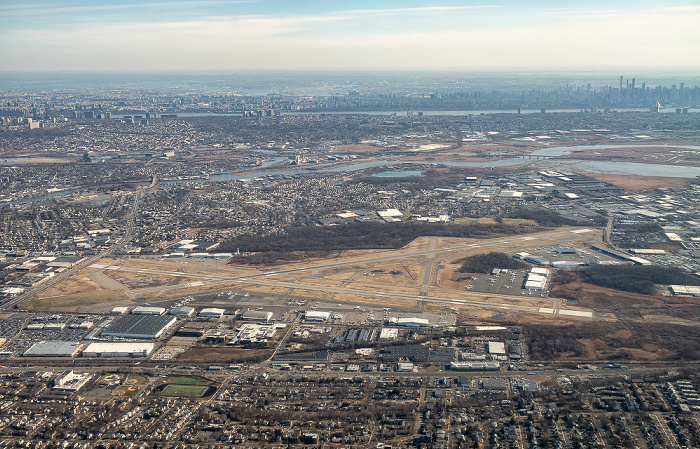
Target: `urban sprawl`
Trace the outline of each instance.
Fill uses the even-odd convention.
[[[607,85],[576,84],[482,89],[440,79],[427,88],[412,84],[333,83],[325,96],[283,90],[263,95],[176,89],[97,89],[0,92],[0,447],[86,449],[258,447],[417,448],[676,448],[700,446],[700,115],[700,88],[682,82],[659,86],[622,78]]]

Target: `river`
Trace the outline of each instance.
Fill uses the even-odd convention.
[[[162,179],[157,182],[162,185],[182,184],[190,182],[217,182],[236,181],[273,176],[296,175],[309,175],[323,173],[354,172],[370,168],[398,165],[442,165],[456,167],[477,167],[482,168],[526,165],[535,170],[552,170],[581,173],[594,173],[691,178],[700,177],[700,167],[640,163],[632,162],[586,161],[574,159],[562,159],[556,158],[581,150],[601,150],[621,148],[659,147],[660,145],[624,144],[620,145],[588,145],[564,147],[549,147],[534,151],[531,156],[547,156],[551,158],[537,160],[533,159],[511,158],[480,162],[439,161],[431,160],[389,160],[383,159],[357,163],[329,168],[328,167],[268,169],[289,159],[274,150],[262,150],[262,152],[273,157],[257,167],[213,174],[207,178],[170,181]],[[69,189],[41,196],[17,201],[12,204],[24,204],[45,199],[67,195],[95,188],[108,188],[119,184],[111,183],[103,185]],[[664,145],[669,149],[679,149],[700,150],[700,146],[684,145]],[[409,173],[413,176],[419,176],[421,171],[401,171],[393,172],[395,176],[404,176]],[[384,172],[380,176],[387,177],[392,176],[392,172]],[[149,185],[148,181],[138,185]],[[4,202],[0,206],[9,204]]]
[[[700,167],[626,162],[594,161],[585,161],[573,159],[558,159],[557,156],[563,156],[575,151],[586,150],[600,150],[622,148],[628,148],[659,147],[661,145],[623,144],[621,145],[597,145],[562,147],[549,147],[534,151],[531,156],[547,156],[551,158],[536,160],[514,158],[500,159],[482,162],[469,162],[422,160],[387,160],[383,159],[365,162],[354,163],[338,167],[310,169],[303,168],[272,170],[257,170],[253,173],[241,174],[234,172],[221,173],[211,175],[208,181],[230,181],[277,175],[310,174],[329,172],[352,172],[371,168],[402,164],[427,165],[443,165],[457,167],[478,167],[482,168],[499,167],[527,164],[533,168],[595,173],[641,175],[692,178],[700,176]],[[681,149],[700,150],[700,146],[684,145],[665,145],[669,149]],[[276,157],[259,167],[265,168],[283,161],[285,157]]]

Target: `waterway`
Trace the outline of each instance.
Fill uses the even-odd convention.
[[[256,167],[248,167],[237,170],[209,175],[208,179],[203,178],[183,180],[158,180],[161,185],[181,184],[192,182],[215,182],[238,181],[274,176],[309,175],[323,173],[354,172],[370,168],[404,165],[412,166],[419,165],[433,166],[438,165],[457,167],[476,167],[483,168],[526,165],[538,170],[544,169],[570,172],[691,178],[700,177],[700,167],[640,163],[632,162],[586,161],[574,159],[559,159],[558,157],[582,150],[612,150],[622,148],[630,148],[659,147],[659,145],[625,144],[621,145],[588,145],[565,147],[549,147],[532,152],[532,156],[548,156],[548,159],[538,159],[509,158],[482,162],[470,162],[423,160],[390,160],[382,159],[334,167],[292,168],[271,169],[270,167],[280,164],[289,158],[273,150],[262,150],[273,158]],[[71,194],[95,188],[108,188],[119,184],[112,183],[103,185],[70,189],[13,202],[13,204],[23,204]],[[374,176],[387,177],[421,176],[422,170],[407,169],[398,171],[385,171]],[[700,150],[700,146],[684,145],[664,145],[669,149]],[[151,182],[143,182],[138,185],[147,185]],[[9,203],[0,203],[1,206]]]
[[[615,174],[630,174],[648,176],[659,176],[692,178],[700,176],[700,167],[696,167],[628,162],[592,161],[585,161],[573,159],[558,159],[557,156],[563,156],[575,151],[586,150],[612,150],[620,148],[654,148],[660,145],[629,144],[621,145],[596,145],[564,147],[548,147],[533,152],[531,156],[547,156],[551,158],[537,160],[533,159],[511,158],[480,162],[438,161],[432,160],[387,160],[383,159],[357,163],[331,168],[304,168],[271,170],[257,170],[250,173],[242,174],[231,172],[215,174],[210,176],[209,181],[231,181],[278,175],[291,175],[298,174],[305,175],[317,173],[353,172],[366,169],[394,165],[408,164],[415,165],[440,165],[458,167],[468,167],[491,168],[526,164],[538,169],[562,170],[580,172]],[[286,157],[276,157],[260,166],[259,169],[266,168],[284,161]],[[669,149],[681,149],[700,150],[700,146],[684,145],[665,145]]]

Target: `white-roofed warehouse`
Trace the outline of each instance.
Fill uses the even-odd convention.
[[[153,351],[154,347],[154,343],[109,343],[99,342],[97,343],[92,343],[84,350],[82,355],[85,357],[95,357],[99,358],[116,357],[145,357]]]
[[[166,312],[166,308],[156,307],[138,306],[133,309],[131,313],[137,315],[162,315]]]
[[[407,317],[403,318],[398,318],[396,322],[396,326],[413,327],[427,327],[429,324],[429,320],[420,318],[412,317]]]
[[[488,342],[488,354],[505,355],[506,353],[505,344],[502,342]]]
[[[330,317],[330,312],[313,311],[309,311],[305,313],[304,319],[307,321],[314,321],[323,322],[327,321]]]
[[[219,318],[225,313],[225,309],[217,308],[205,308],[200,311],[198,315],[199,317],[214,318]]]
[[[267,322],[272,319],[273,313],[269,311],[245,311],[241,316],[242,320]]]

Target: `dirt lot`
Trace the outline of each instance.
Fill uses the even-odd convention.
[[[212,363],[216,364],[227,363],[240,363],[249,361],[253,362],[262,361],[268,358],[272,355],[273,351],[269,349],[249,349],[233,348],[211,347],[201,347],[197,348],[192,348],[183,353],[178,359],[180,362],[203,363]]]
[[[637,191],[650,190],[659,187],[686,187],[688,183],[688,179],[684,178],[676,178],[649,176],[633,175],[621,175],[603,174],[591,173],[585,175],[603,182],[609,183],[632,191]]]
[[[53,286],[41,294],[40,298],[56,297],[81,293],[98,292],[103,290],[100,285],[89,278],[89,274],[94,271],[88,269],[80,272],[79,274],[61,282]]]
[[[638,319],[650,316],[663,316],[691,320],[700,320],[700,304],[691,298],[656,296],[626,292],[579,282],[571,282],[572,283],[554,285],[550,291],[550,297],[554,297],[566,299],[581,307],[593,309],[599,312],[608,313],[622,319],[629,318]]]
[[[36,310],[58,312],[86,312],[94,306],[108,305],[111,307],[116,302],[129,300],[126,295],[122,290],[103,290],[85,293],[79,293],[61,296],[49,297],[43,297],[34,301],[24,302],[19,305],[21,308],[30,310],[35,307]]]

